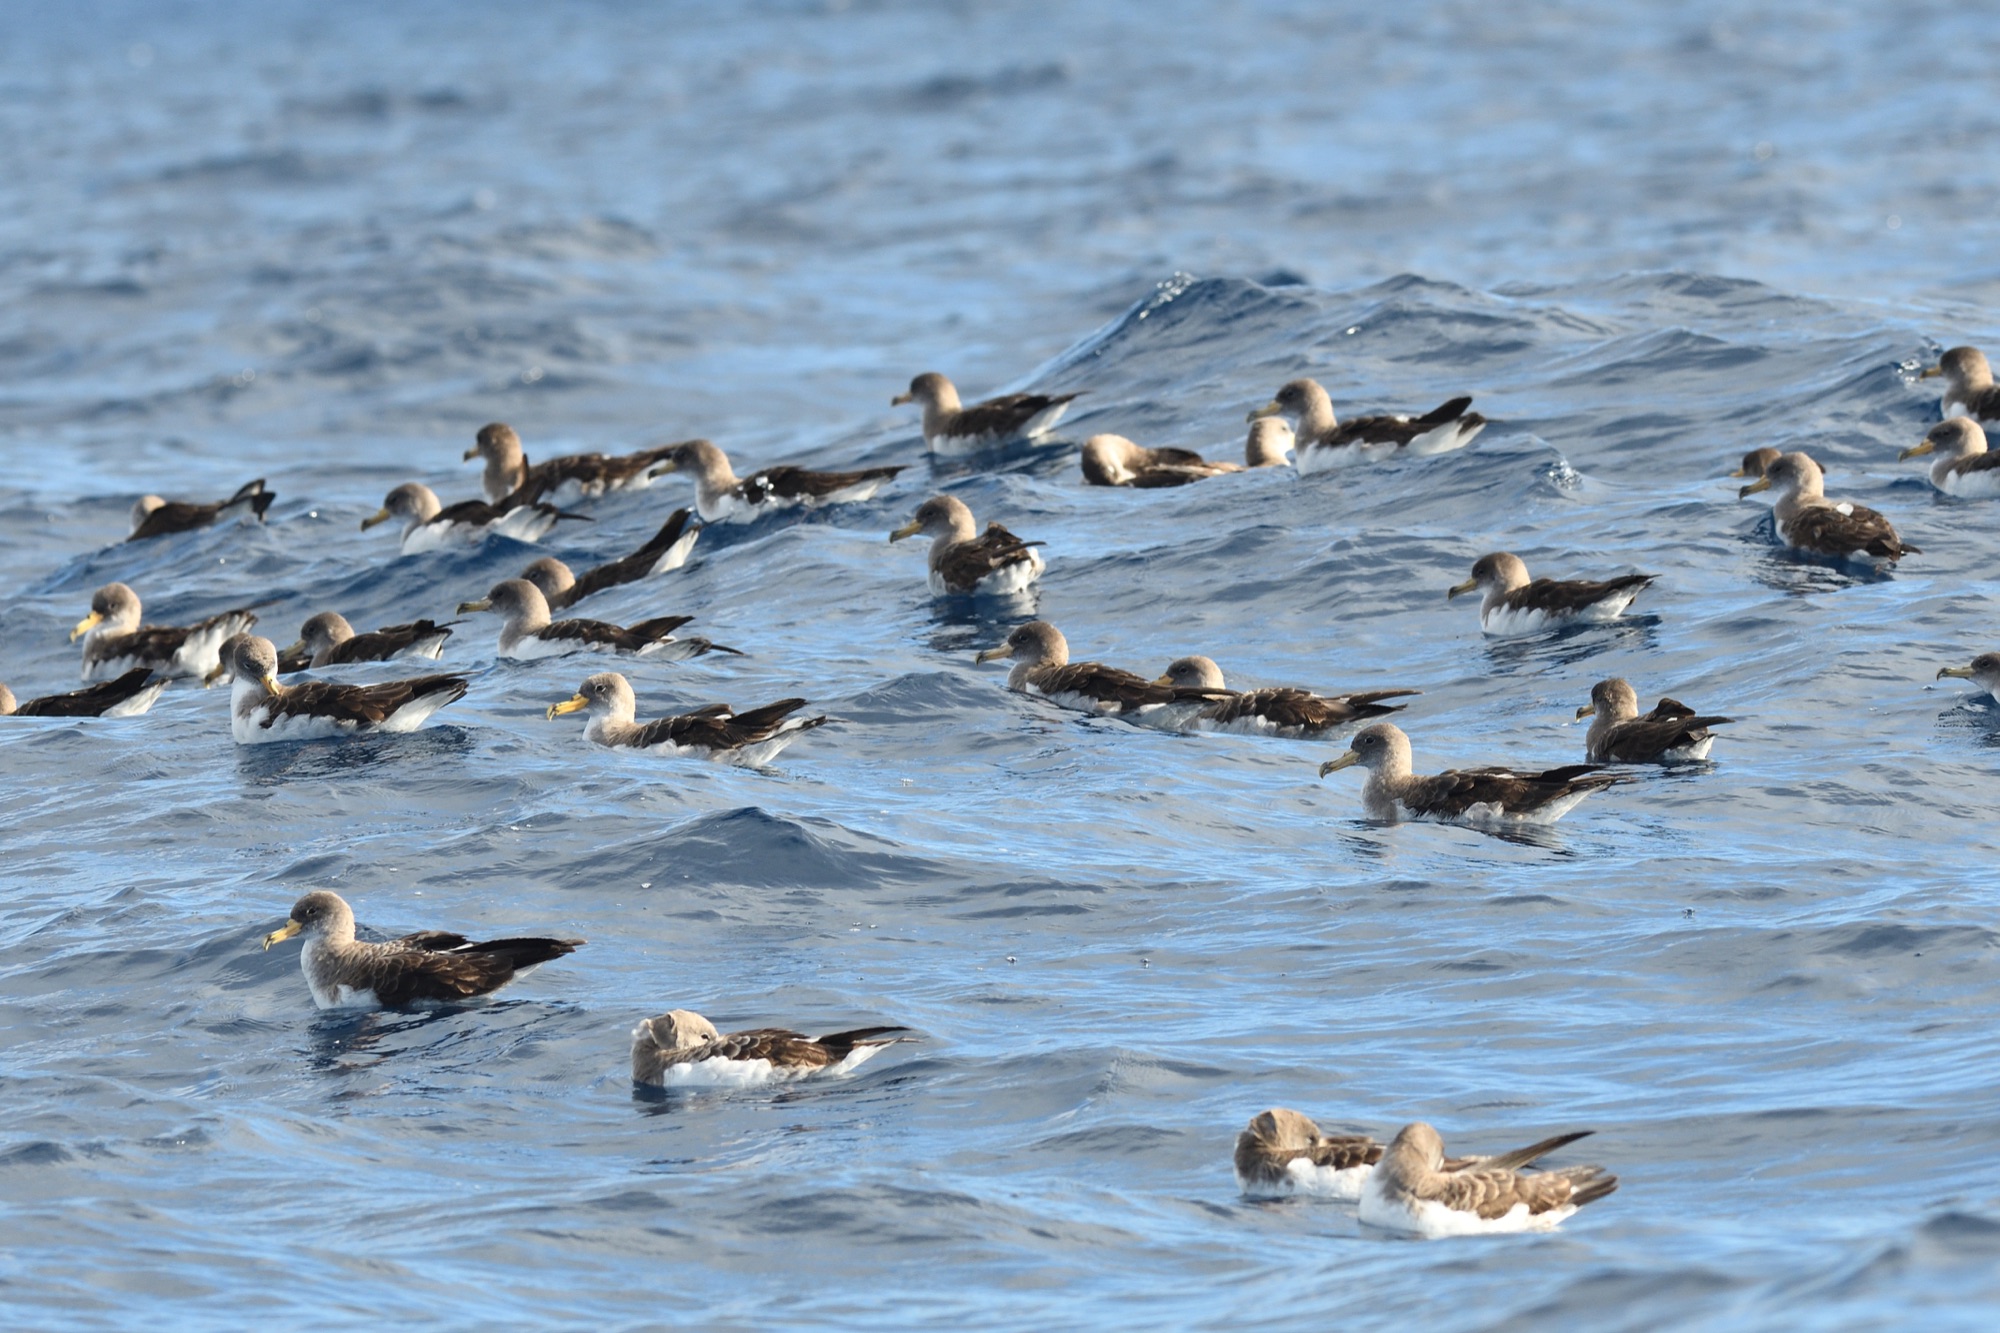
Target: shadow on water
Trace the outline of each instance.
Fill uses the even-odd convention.
[[[238,747],[238,773],[257,786],[326,779],[332,776],[393,765],[424,764],[465,757],[474,749],[469,731],[455,726],[436,726],[408,734],[284,742]]]
[[[1511,672],[1577,665],[1611,649],[1657,651],[1660,616],[1648,614],[1621,617],[1618,621],[1567,625],[1535,636],[1487,640],[1486,651],[1494,671]]]
[[[926,641],[931,651],[951,655],[971,655],[982,649],[999,645],[1017,627],[1039,617],[1039,589],[1032,587],[1020,593],[1001,596],[950,596],[934,598],[931,604],[931,617],[937,628]]]
[[[1033,444],[1016,444],[948,457],[929,455],[930,476],[939,486],[958,480],[1002,474],[1019,474],[1042,477],[1056,476],[1075,466],[1081,440],[1045,440]]]
[[[1896,577],[1893,570],[1836,558],[1812,555],[1776,545],[1756,562],[1751,574],[1758,582],[1776,591],[1792,596],[1803,596],[1836,591],[1848,587],[1891,582]]]

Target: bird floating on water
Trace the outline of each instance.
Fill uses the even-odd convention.
[[[702,530],[699,525],[689,526],[694,513],[688,508],[676,509],[652,538],[633,553],[587,570],[581,575],[575,575],[567,564],[552,556],[538,558],[527,566],[520,576],[540,589],[552,609],[564,609],[596,593],[683,568]]]
[[[205,528],[227,517],[251,517],[261,523],[276,494],[267,490],[264,479],[260,478],[247,483],[226,500],[210,503],[170,502],[156,495],[145,495],[135,502],[131,512],[131,531],[126,541],[138,541]]]
[[[1173,447],[1147,448],[1114,433],[1090,436],[1080,451],[1080,466],[1086,482],[1090,485],[1150,489],[1181,486],[1219,475],[1243,471],[1242,465],[1231,462],[1210,462],[1194,451]]]
[[[1008,688],[1017,692],[1041,696],[1063,707],[1168,729],[1178,729],[1203,706],[1229,692],[1204,688],[1186,688],[1147,679],[1134,673],[1095,662],[1070,663],[1067,640],[1051,623],[1033,620],[1013,630],[1003,644],[980,651],[974,659],[978,663],[1011,658],[1015,664],[1009,673]]]
[[[139,666],[114,679],[64,693],[19,701],[6,685],[0,683],[0,716],[43,717],[93,717],[120,718],[140,715],[149,710],[169,681],[148,667]]]
[[[290,674],[307,669],[347,663],[386,661],[401,657],[438,659],[457,622],[437,623],[428,619],[382,627],[359,635],[339,612],[328,611],[315,614],[302,624],[298,641],[279,652],[279,674]]]
[[[1512,637],[1577,623],[1601,623],[1621,617],[1639,593],[1655,581],[1656,575],[1634,574],[1603,581],[1538,579],[1531,580],[1525,563],[1511,553],[1495,551],[1474,562],[1469,580],[1447,589],[1447,600],[1474,590],[1484,591],[1479,615],[1483,632],[1493,636]]]
[[[2000,495],[2000,453],[1989,452],[1985,430],[1972,418],[1961,416],[1949,419],[1931,428],[1921,442],[1899,452],[1899,461],[1915,457],[1935,454],[1935,460],[1929,467],[1929,479],[1935,489],[1945,494],[1968,498],[1992,498]]]
[[[806,705],[804,698],[789,698],[739,713],[726,704],[711,704],[689,713],[641,723],[636,721],[636,698],[628,681],[620,673],[606,672],[587,677],[572,698],[548,706],[547,719],[581,710],[588,710],[585,738],[601,746],[630,748],[668,754],[695,754],[761,768],[804,732],[826,724],[828,717],[801,718],[790,716]]]
[[[231,699],[231,732],[237,744],[256,744],[410,732],[419,728],[434,712],[465,695],[469,678],[456,674],[438,674],[397,681],[360,684],[313,680],[287,685],[278,681],[278,654],[269,639],[244,633],[236,635],[224,645],[221,666],[233,679]]]
[[[1365,1184],[1386,1151],[1386,1146],[1366,1134],[1327,1136],[1311,1118],[1291,1109],[1273,1108],[1255,1115],[1237,1138],[1233,1159],[1238,1185],[1246,1196],[1267,1198],[1300,1195],[1357,1202]],[[1447,1172],[1519,1169],[1556,1150],[1589,1135],[1591,1131],[1578,1131],[1552,1137],[1526,1148],[1496,1156],[1447,1159],[1441,1166]]]
[[[303,934],[300,965],[318,1008],[402,1008],[420,1004],[461,1003],[488,995],[540,964],[569,954],[587,942],[580,938],[517,937],[477,942],[447,931],[426,930],[383,942],[357,941],[353,910],[339,895],[323,889],[305,894],[293,905],[285,925],[263,937],[263,949]]]
[[[1709,728],[1733,721],[1724,716],[1698,716],[1693,709],[1670,698],[1662,698],[1648,715],[1640,716],[1636,689],[1623,678],[1607,678],[1592,686],[1591,702],[1578,708],[1575,717],[1593,719],[1586,738],[1586,758],[1593,763],[1679,763],[1706,760],[1715,737]]]
[[[1452,1236],[1552,1230],[1582,1207],[1614,1193],[1619,1180],[1600,1166],[1586,1165],[1531,1172],[1514,1163],[1525,1154],[1540,1156],[1582,1135],[1571,1135],[1454,1170],[1446,1160],[1441,1135],[1427,1123],[1408,1124],[1395,1136],[1361,1189],[1358,1213],[1363,1224],[1434,1238]]]
[[[971,511],[964,503],[951,495],[937,495],[920,504],[911,520],[888,535],[891,543],[920,534],[933,538],[928,557],[930,591],[936,596],[985,594],[1008,595],[1023,591],[1037,580],[1045,568],[1038,542],[1026,542],[995,521],[981,535]]]
[[[532,660],[586,651],[674,662],[716,651],[739,655],[738,651],[699,637],[675,638],[672,632],[693,618],[685,615],[658,617],[627,626],[587,619],[552,620],[548,603],[538,587],[524,579],[509,579],[494,585],[486,598],[459,604],[459,614],[491,611],[504,617],[498,641],[498,656],[518,660]]]
[[[231,637],[252,627],[258,617],[248,608],[227,611],[189,626],[141,625],[141,602],[136,592],[124,583],[110,583],[94,592],[89,613],[71,630],[70,640],[82,637],[82,680],[100,681],[122,676],[138,667],[146,667],[164,677],[206,679],[218,663],[221,646]]]
[[[942,374],[931,372],[915,376],[906,392],[891,398],[892,407],[916,402],[923,410],[923,433],[927,449],[934,455],[956,455],[1020,440],[1031,441],[1050,433],[1079,393],[1052,395],[1022,393],[993,398],[964,407],[952,382]]]
[[[1415,775],[1409,737],[1392,723],[1375,723],[1354,734],[1347,751],[1319,767],[1320,778],[1356,764],[1369,770],[1362,789],[1363,808],[1369,818],[1383,821],[1424,820],[1462,824],[1485,829],[1552,824],[1592,793],[1625,780],[1590,764],[1561,767],[1540,772],[1520,772],[1500,766],[1448,771],[1435,775]]]
[[[682,471],[693,477],[696,487],[696,510],[704,522],[740,521],[787,509],[867,500],[904,468],[900,464],[836,472],[814,471],[787,465],[760,470],[745,478],[738,478],[724,452],[709,440],[694,440],[675,445],[667,457],[653,468],[653,476]]]
[[[1970,417],[1984,425],[2000,425],[2000,385],[1996,385],[1987,357],[1976,347],[1961,346],[1945,351],[1937,364],[1922,371],[1919,379],[1943,378],[1945,382],[1940,402],[1941,416],[1947,419],[1958,416]]]
[[[1290,454],[1296,444],[1296,437],[1289,424],[1283,419],[1274,416],[1254,418],[1250,423],[1245,445],[1245,467],[1252,470],[1268,467],[1288,467],[1292,465]]]
[[[650,1086],[748,1086],[815,1075],[846,1075],[890,1045],[913,1038],[893,1035],[908,1031],[902,1026],[872,1026],[812,1037],[788,1029],[764,1028],[721,1034],[709,1020],[692,1011],[679,1009],[642,1021],[633,1029],[631,1051],[633,1082]]]
[[[1422,457],[1454,451],[1465,447],[1486,426],[1485,417],[1470,411],[1471,397],[1459,396],[1420,416],[1386,415],[1359,417],[1340,424],[1325,389],[1311,378],[1300,378],[1283,385],[1269,403],[1250,412],[1247,419],[1278,418],[1288,423],[1295,437],[1295,466],[1301,475],[1355,463],[1380,461],[1399,455]]]
[[[1807,554],[1879,566],[1893,565],[1905,555],[1921,554],[1921,550],[1902,541],[1889,521],[1877,511],[1849,502],[1828,500],[1823,493],[1823,471],[1808,454],[1790,451],[1770,465],[1762,477],[1740,489],[1739,497],[1771,489],[1778,496],[1774,509],[1779,536],[1787,547]]]
[[[1322,696],[1300,688],[1280,687],[1229,692],[1223,672],[1210,657],[1194,655],[1173,660],[1155,683],[1188,689],[1212,691],[1217,695],[1184,723],[1184,729],[1292,739],[1316,739],[1355,722],[1399,712],[1406,705],[1385,703],[1381,701],[1420,694],[1420,690],[1405,688]]]
[[[404,521],[399,550],[404,555],[438,550],[449,545],[476,542],[491,533],[533,544],[562,520],[592,521],[588,516],[566,512],[548,504],[529,503],[499,507],[480,500],[463,501],[444,508],[430,487],[411,481],[390,490],[379,510],[360,522],[363,531],[396,517]]]
[[[493,422],[479,430],[475,444],[462,455],[465,461],[483,457],[482,487],[487,501],[494,505],[512,507],[544,500],[561,505],[627,488],[638,489],[650,486],[655,465],[670,455],[677,443],[617,456],[596,453],[563,456],[529,464],[517,432],[505,423]]]

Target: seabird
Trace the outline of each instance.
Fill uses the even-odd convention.
[[[1593,685],[1590,703],[1577,708],[1576,718],[1593,717],[1586,739],[1586,758],[1593,763],[1682,763],[1707,759],[1714,737],[1709,728],[1734,721],[1724,716],[1697,716],[1693,710],[1671,698],[1661,698],[1649,715],[1640,716],[1635,688],[1623,678],[1608,678]]]
[[[115,679],[65,693],[35,698],[19,704],[8,686],[0,683],[0,716],[81,717],[100,717],[117,718],[135,716],[147,712],[169,681],[148,667],[136,667]]]
[[[263,523],[266,511],[277,495],[265,489],[265,481],[261,478],[247,483],[226,500],[211,503],[169,502],[156,495],[145,495],[135,502],[131,512],[131,531],[126,541],[149,539],[209,527],[225,517],[250,515]]]
[[[1782,456],[1782,451],[1774,447],[1766,446],[1745,452],[1739,467],[1728,475],[1733,478],[1744,478],[1753,479],[1762,477],[1772,464]]]
[[[1368,1178],[1385,1152],[1385,1146],[1367,1135],[1326,1136],[1311,1118],[1290,1109],[1274,1108],[1256,1115],[1238,1136],[1234,1154],[1235,1173],[1242,1193],[1254,1197],[1282,1197],[1297,1194],[1347,1201],[1357,1201]],[[1591,1133],[1579,1131],[1556,1136],[1523,1149],[1497,1156],[1450,1159],[1442,1164],[1446,1173],[1474,1169],[1518,1169]]]
[[[1887,519],[1875,510],[1851,503],[1830,501],[1823,495],[1823,474],[1818,464],[1802,451],[1784,454],[1759,479],[1741,488],[1739,497],[1770,489],[1779,496],[1774,509],[1779,535],[1788,547],[1808,554],[1880,565],[1892,565],[1905,555],[1922,554],[1920,549],[1902,542]]]
[[[1248,421],[1272,416],[1285,420],[1295,434],[1295,465],[1301,474],[1330,469],[1357,461],[1377,461],[1397,455],[1427,456],[1462,449],[1485,427],[1485,417],[1469,411],[1472,398],[1460,396],[1421,416],[1386,415],[1356,418],[1340,425],[1325,389],[1312,379],[1303,378],[1286,383],[1268,404],[1249,413]]]
[[[923,407],[923,434],[930,453],[950,456],[1017,440],[1033,440],[1050,432],[1078,394],[1047,395],[1026,393],[997,397],[963,408],[954,385],[944,375],[933,372],[919,375],[911,381],[908,391],[891,399],[892,407],[916,402]]]
[[[748,1086],[817,1074],[846,1075],[886,1047],[912,1038],[889,1035],[908,1031],[902,1026],[875,1026],[811,1037],[787,1029],[765,1028],[722,1034],[701,1014],[679,1009],[642,1021],[632,1030],[632,1081],[647,1086]]]
[[[1004,595],[1022,592],[1039,578],[1045,567],[1037,542],[1025,542],[997,522],[989,522],[984,535],[979,534],[972,511],[961,501],[950,495],[937,495],[920,504],[911,520],[888,535],[891,543],[920,534],[933,538],[928,557],[930,589],[934,596],[983,594]]]
[[[486,598],[459,604],[459,614],[492,611],[504,617],[497,650],[502,658],[531,660],[586,651],[670,661],[683,660],[713,651],[742,655],[737,651],[700,637],[674,638],[672,631],[693,619],[684,615],[652,618],[627,627],[601,621],[582,619],[551,620],[549,605],[538,587],[524,579],[511,579],[495,584]]]
[[[219,651],[225,640],[254,626],[257,618],[249,609],[231,610],[186,627],[141,625],[141,601],[135,592],[123,583],[110,583],[94,592],[88,615],[71,630],[70,640],[82,637],[82,680],[101,681],[121,676],[138,667],[147,667],[166,678],[205,678],[217,664]]]
[[[1351,723],[1400,711],[1404,704],[1383,704],[1381,700],[1420,694],[1418,689],[1399,689],[1321,696],[1300,688],[1276,687],[1229,693],[1202,707],[1185,725],[1185,729],[1293,739],[1319,738]],[[1226,681],[1220,667],[1209,657],[1194,655],[1173,660],[1156,683],[1226,694]]]
[[[1015,629],[1002,644],[980,651],[974,660],[979,663],[1009,658],[1015,660],[1008,679],[1009,690],[1045,697],[1060,706],[1176,730],[1203,706],[1229,692],[1204,688],[1191,689],[1146,679],[1131,672],[1092,662],[1070,663],[1068,646],[1063,635],[1046,621],[1031,621]]]
[[[513,507],[545,499],[552,503],[565,504],[626,488],[639,489],[650,485],[654,466],[668,456],[677,445],[669,444],[621,456],[593,453],[558,457],[535,464],[527,463],[518,433],[504,423],[489,423],[478,432],[475,445],[464,453],[464,460],[485,459],[481,485],[487,500],[495,506]]]
[[[1566,766],[1538,773],[1522,773],[1498,767],[1446,771],[1434,776],[1413,775],[1409,737],[1392,723],[1376,723],[1355,734],[1346,753],[1319,766],[1320,777],[1357,764],[1370,770],[1362,790],[1363,809],[1370,818],[1383,821],[1430,820],[1490,829],[1527,824],[1551,824],[1592,793],[1624,780],[1591,765]]]
[[[1932,427],[1922,442],[1901,451],[1899,461],[1918,456],[1937,454],[1929,469],[1930,481],[1934,488],[1945,494],[1969,498],[1992,498],[2000,495],[2000,453],[1989,452],[1985,430],[1970,417],[1953,417]]]
[[[293,906],[285,925],[263,937],[264,948],[302,934],[301,967],[318,1008],[398,1008],[427,1003],[455,1003],[486,996],[542,963],[570,954],[587,942],[579,938],[520,937],[477,942],[447,931],[422,931],[380,943],[355,940],[355,918],[349,905],[335,893],[322,890],[305,894]]]
[[[1551,1230],[1581,1207],[1615,1192],[1619,1181],[1601,1166],[1587,1165],[1531,1173],[1500,1162],[1550,1150],[1544,1145],[1453,1171],[1445,1159],[1441,1137],[1432,1126],[1418,1121],[1404,1127],[1391,1142],[1361,1190],[1358,1214],[1364,1224],[1430,1237]],[[1546,1141],[1556,1147],[1581,1135]]]
[[[1251,421],[1245,447],[1246,467],[1252,470],[1265,467],[1287,467],[1291,465],[1289,454],[1296,446],[1295,434],[1287,422],[1275,416],[1258,418]]]
[[[1518,636],[1573,623],[1599,623],[1619,618],[1637,596],[1658,576],[1643,574],[1625,575],[1607,581],[1530,579],[1525,563],[1511,553],[1498,552],[1483,556],[1473,564],[1470,579],[1447,590],[1447,600],[1476,589],[1484,591],[1479,615],[1483,631],[1494,636]]]
[[[564,609],[598,592],[682,568],[701,532],[701,526],[688,526],[693,514],[689,508],[676,509],[651,540],[631,554],[587,570],[580,576],[574,575],[568,565],[553,557],[539,557],[523,570],[521,576],[541,590],[552,609]]]
[[[786,507],[865,501],[903,469],[900,464],[839,472],[813,471],[787,465],[762,470],[739,480],[722,450],[708,440],[693,440],[673,446],[667,458],[653,468],[654,476],[676,471],[692,474],[696,484],[697,512],[706,523],[754,518]]]
[[[1972,418],[1984,425],[2000,425],[2000,385],[1996,385],[1987,357],[1978,349],[1970,346],[1960,346],[1945,352],[1937,365],[1921,372],[1919,379],[1944,377],[1945,385],[1940,404],[1943,418],[1963,416]]]
[[[386,495],[382,509],[360,522],[363,531],[395,517],[405,521],[399,550],[403,555],[430,551],[456,543],[471,542],[493,533],[524,542],[536,542],[563,518],[591,522],[588,516],[569,513],[546,503],[515,504],[504,509],[476,499],[442,507],[433,491],[419,482],[402,483]]]
[[[1101,434],[1090,437],[1082,447],[1080,458],[1082,474],[1090,485],[1151,489],[1180,486],[1222,474],[1242,471],[1241,465],[1228,462],[1207,462],[1195,451],[1172,447],[1146,448],[1116,434]]]
[[[279,674],[289,674],[307,669],[347,663],[385,661],[400,657],[439,659],[444,643],[451,635],[456,621],[441,625],[429,619],[383,627],[358,635],[347,620],[337,612],[326,611],[308,618],[301,627],[299,640],[280,652]]]
[[[277,680],[278,656],[269,639],[241,633],[225,644],[223,666],[234,678],[231,701],[231,730],[237,744],[255,744],[378,734],[399,734],[417,730],[432,713],[465,695],[469,682],[464,675],[442,674],[366,685],[313,680],[285,686]]]
[[[1985,653],[1975,657],[1967,667],[1946,667],[1939,670],[1935,679],[1950,677],[1968,679],[1973,681],[1990,696],[1995,703],[2000,703],[2000,653]]]
[[[711,704],[690,713],[642,723],[635,722],[636,700],[628,680],[620,673],[606,672],[587,677],[572,698],[548,706],[547,718],[588,709],[585,737],[596,744],[676,754],[699,753],[706,757],[762,767],[802,733],[827,723],[827,717],[797,718],[789,716],[806,705],[803,698],[785,699],[737,714],[728,704]]]

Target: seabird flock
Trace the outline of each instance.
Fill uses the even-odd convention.
[[[1591,718],[1584,762],[1538,772],[1486,767],[1417,774],[1410,737],[1390,720],[1416,688],[1323,694],[1299,687],[1232,688],[1213,659],[1183,656],[1155,678],[1071,656],[1056,626],[1031,619],[974,661],[1011,660],[1007,688],[1071,709],[1165,730],[1316,741],[1357,726],[1344,751],[1319,766],[1320,776],[1360,766],[1364,814],[1379,821],[1437,820],[1496,830],[1551,823],[1595,792],[1634,779],[1610,766],[1702,763],[1726,719],[1665,698],[1643,714],[1635,687],[1621,678],[1599,681],[1575,716]],[[498,656],[523,660],[585,652],[661,663],[738,650],[677,632],[691,618],[665,615],[628,626],[553,615],[598,592],[683,568],[704,525],[869,499],[899,474],[898,465],[828,473],[781,465],[741,476],[711,441],[687,440],[621,456],[583,454],[530,463],[515,430],[499,422],[481,429],[463,460],[483,460],[483,497],[446,506],[421,482],[396,486],[361,528],[399,519],[403,555],[501,536],[534,543],[561,521],[590,521],[563,508],[681,472],[694,481],[697,522],[679,508],[639,550],[580,573],[546,556],[456,611],[499,616]],[[241,744],[408,732],[468,692],[469,676],[449,672],[373,683],[279,677],[361,662],[438,658],[463,621],[417,620],[358,633],[336,610],[314,614],[286,650],[252,634],[254,608],[231,609],[189,626],[145,625],[135,590],[114,582],[98,590],[70,637],[82,640],[82,689],[20,702],[0,684],[0,715],[76,718],[142,715],[172,681],[230,682],[230,734]],[[1300,1112],[1276,1107],[1256,1115],[1236,1140],[1234,1170],[1246,1197],[1313,1195],[1355,1203],[1363,1223],[1426,1236],[1549,1229],[1618,1185],[1600,1166],[1533,1167],[1590,1132],[1571,1131],[1512,1152],[1451,1158],[1431,1125],[1409,1123],[1385,1145],[1363,1134],[1328,1135]],[[1078,457],[1086,484],[1140,488],[1176,487],[1245,468],[1292,466],[1301,474],[1465,448],[1488,423],[1460,396],[1427,413],[1338,419],[1325,389],[1301,377],[1251,413],[1243,465],[1104,433],[1088,437]],[[375,943],[356,939],[354,911],[336,893],[306,892],[263,946],[303,936],[300,967],[320,1008],[389,1008],[473,1001],[584,944],[582,939],[527,937],[480,941],[433,929]],[[631,1035],[632,1080],[643,1086],[740,1085],[847,1071],[911,1036],[891,1025],[811,1036],[776,1027],[723,1034],[699,1014],[679,1009],[640,1022]],[[585,739],[600,746],[768,765],[786,745],[829,721],[795,697],[740,711],[722,703],[643,722],[628,678],[605,670],[545,709],[548,719],[585,711]],[[1807,557],[1882,568],[1919,553],[1875,510],[1825,497],[1823,469],[1807,454],[1763,448],[1743,456],[1741,496],[1771,490],[1780,543]],[[1598,580],[1534,578],[1515,554],[1484,554],[1446,599],[1476,591],[1485,634],[1524,637],[1618,618],[1655,580],[1643,573]],[[1043,547],[990,520],[982,532],[964,501],[945,493],[924,500],[888,540],[928,536],[928,588],[937,597],[1015,598],[1045,570]],[[1948,496],[2000,497],[2000,455],[1988,452],[1984,427],[2000,421],[2000,389],[1978,349],[1955,347],[1922,376],[1944,378],[1943,421],[1899,457],[1934,456],[1929,480]],[[964,406],[948,378],[927,372],[891,403],[920,405],[924,445],[933,456],[963,456],[1047,437],[1078,395],[1014,394]],[[259,478],[214,504],[139,499],[126,542],[191,531],[238,517],[262,522],[275,496]],[[2000,652],[1936,673],[1969,680],[2000,704]]]

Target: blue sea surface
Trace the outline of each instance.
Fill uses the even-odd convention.
[[[0,675],[24,698],[76,685],[75,624],[102,583],[129,582],[162,624],[250,604],[280,644],[324,608],[365,627],[449,612],[546,550],[580,567],[636,548],[692,490],[680,477],[602,500],[548,538],[408,557],[359,522],[402,480],[474,496],[473,432],[505,419],[537,458],[708,435],[743,465],[910,465],[880,496],[794,522],[709,530],[687,569],[594,598],[579,613],[623,622],[673,612],[748,656],[630,667],[642,715],[800,695],[832,718],[764,771],[599,749],[545,710],[601,662],[500,662],[490,618],[460,625],[441,665],[473,673],[471,692],[414,736],[252,747],[231,742],[226,691],[176,685],[142,718],[0,724],[0,1316],[10,1328],[432,1327],[1991,1328],[2000,1318],[1995,782],[2000,708],[1936,670],[1999,648],[2000,504],[1943,499],[1898,455],[1935,420],[1938,351],[2000,341],[2000,24],[1968,4],[1186,3],[320,4],[223,2],[12,6],[0,21]],[[1707,766],[1641,774],[1531,837],[1363,820],[1356,773],[1315,776],[1342,745],[1161,734],[1015,696],[972,656],[1032,613],[1061,626],[1076,653],[1147,673],[1203,651],[1238,683],[1423,690],[1402,715],[1419,767],[1580,762],[1589,686],[1609,674],[1729,717]],[[1360,1226],[1349,1205],[1242,1200],[1228,1158],[1246,1119],[1273,1104],[1380,1137],[1422,1118],[1467,1152],[1594,1128],[1559,1160],[1604,1162],[1623,1184],[1550,1235],[1412,1243]],[[1260,470],[1161,492],[1085,488],[1074,451],[1096,431],[1239,457],[1245,412],[1310,373],[1344,413],[1422,410],[1462,391],[1493,421],[1468,452],[1323,476]],[[479,1006],[365,1015],[315,1012],[292,946],[257,946],[311,888],[345,895],[370,933],[577,934],[590,942]],[[640,1096],[625,1062],[631,1024],[673,1006],[733,1027],[907,1024],[919,1035],[842,1080]],[[1922,553],[1881,576],[1791,558],[1726,473],[1762,444],[1812,451],[1835,494],[1881,509]],[[933,600],[917,546],[884,537],[943,489],[1046,548],[1048,573],[1025,606]],[[1660,576],[1616,626],[1502,642],[1443,591],[1496,548],[1553,577]],[[930,369],[965,389],[1084,391],[1055,440],[996,456],[932,464],[898,391]],[[268,520],[121,546],[138,495],[217,499],[259,475],[279,494]]]

